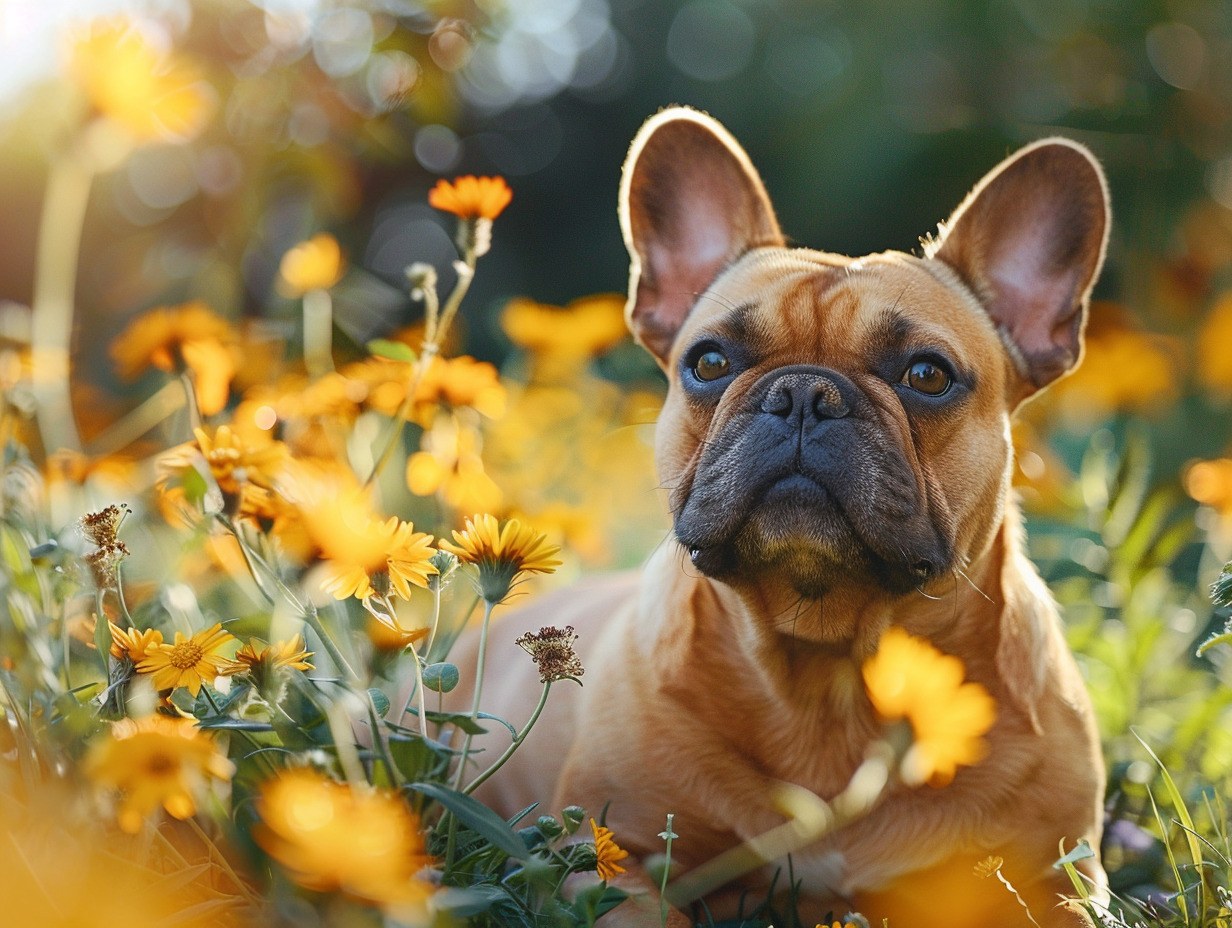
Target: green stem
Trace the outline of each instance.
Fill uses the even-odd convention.
[[[441,601],[442,587],[439,577],[436,577],[436,582],[432,590],[433,596],[433,609],[429,635],[427,643],[424,650],[425,660],[431,653],[433,644],[435,640],[439,625]],[[431,585],[432,578],[429,581]]]
[[[470,717],[473,723],[478,718],[484,675],[490,618],[495,604],[486,600],[482,627],[480,636],[476,666],[476,676]],[[460,756],[454,784],[454,790],[460,789],[465,776],[466,765],[473,738],[472,733],[467,733]]]
[[[418,711],[421,736],[426,740],[428,739],[426,715],[426,700],[421,661],[413,642],[408,645],[414,661],[416,682],[413,692],[409,694],[399,719],[400,722],[410,710],[411,701],[418,695],[419,711]]]
[[[73,414],[70,389],[70,355],[76,284],[81,238],[94,172],[89,156],[82,148],[76,148],[51,162],[39,226],[32,306],[31,350],[35,365],[33,385],[37,406],[36,415],[45,455],[62,448],[80,450],[80,439]]]
[[[510,745],[492,765],[468,784],[462,792],[470,794],[502,767],[524,741],[539,718],[546,704],[552,681],[545,682],[538,703],[526,724],[518,733]]]
[[[190,433],[202,427],[203,423],[198,402],[194,376],[188,368],[180,373],[180,379],[185,395],[185,400],[189,418]]]
[[[428,368],[436,356],[466,293],[474,277],[477,258],[474,247],[466,248],[463,260],[455,264],[458,276],[455,286],[438,317],[436,311],[436,300],[435,291],[429,299],[425,290],[425,301],[428,309],[424,343],[415,364],[405,396],[396,412],[383,447],[364,483],[365,488],[371,486],[392,455],[396,447],[419,386]]]
[[[290,589],[264,559],[247,545],[230,520],[221,513],[215,516],[236,538],[247,559],[260,566],[278,590],[319,637],[327,653],[338,668],[348,677],[350,682],[356,684],[361,683],[360,678],[343,655],[340,648],[323,624],[315,607],[311,602],[301,601]]]
[[[477,593],[471,604],[462,618],[450,631],[440,654],[435,659],[430,652],[426,652],[430,660],[443,659],[448,656],[458,639],[469,623],[470,619],[482,598]]]
[[[332,354],[332,302],[329,292],[323,289],[314,289],[304,294],[302,302],[303,326],[303,347],[304,363],[310,378],[314,381],[334,369]]]

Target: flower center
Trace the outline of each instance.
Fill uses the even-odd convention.
[[[204,651],[200,645],[192,641],[188,641],[175,645],[169,658],[169,662],[179,670],[185,670],[195,667],[204,655]]]

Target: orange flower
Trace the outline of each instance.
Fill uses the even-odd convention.
[[[625,859],[629,856],[629,852],[619,847],[613,839],[611,829],[598,825],[592,817],[590,821],[594,834],[596,857],[596,869],[601,880],[608,881],[614,878],[617,874],[626,872],[625,868],[619,865],[618,861]]]
[[[501,313],[501,327],[512,342],[542,358],[579,363],[608,350],[623,340],[629,333],[624,316],[625,296],[617,294],[600,294],[580,298],[563,307],[539,303],[529,299],[517,298],[509,302]]]
[[[356,787],[333,781],[310,769],[287,769],[262,785],[255,805],[261,820],[252,832],[258,844],[284,867],[297,884],[318,892],[340,891],[381,906],[402,906],[424,901],[432,892],[431,884],[417,877],[430,863],[417,817],[396,792]]]
[[[126,656],[135,665],[146,659],[151,649],[164,643],[163,634],[157,629],[140,630],[135,628],[125,630],[109,622],[112,639],[110,654],[118,659]]]
[[[280,263],[280,278],[287,296],[299,297],[312,290],[326,290],[334,286],[341,278],[345,269],[345,263],[340,246],[334,237],[326,233],[321,233],[308,240],[297,245],[285,253]]]
[[[214,313],[202,302],[195,301],[178,306],[155,308],[132,321],[112,343],[110,351],[122,379],[133,380],[151,366],[169,373],[177,373],[186,369],[193,373],[200,410],[204,415],[214,415],[225,407],[238,360],[237,335],[227,321]]]
[[[979,763],[988,751],[984,736],[995,721],[995,702],[981,683],[964,682],[965,667],[959,658],[941,652],[925,640],[893,626],[883,634],[876,654],[865,662],[862,672],[868,695],[878,715],[885,720],[907,719],[911,724],[914,742],[903,759],[902,776],[911,785],[926,782],[938,787],[947,785],[954,777],[958,766]]]
[[[1203,325],[1197,344],[1197,372],[1200,380],[1211,389],[1222,394],[1232,393],[1232,293],[1228,293],[1219,299],[1210,311]]]
[[[174,818],[184,820],[196,813],[196,798],[210,778],[229,780],[235,767],[220,750],[214,740],[202,732],[191,720],[154,715],[140,720],[124,719],[112,724],[108,734],[94,742],[86,758],[86,772],[99,785],[123,791],[117,820],[125,832],[136,833],[143,820],[161,806]]]
[[[161,55],[134,24],[120,20],[92,27],[90,34],[76,39],[70,50],[70,72],[84,90],[99,113],[125,129],[137,140],[185,141],[198,134],[210,115],[214,104],[214,94],[195,65]]]
[[[139,673],[152,673],[154,686],[160,690],[184,687],[196,698],[204,681],[212,681],[217,677],[235,672],[235,667],[225,658],[214,652],[236,639],[222,629],[219,622],[213,626],[186,639],[180,632],[176,633],[174,644],[161,643],[148,645],[145,658],[138,666]]]
[[[455,215],[462,219],[480,219],[495,220],[512,199],[512,192],[502,177],[478,177],[467,175],[455,179],[453,183],[441,179],[429,193],[428,203],[435,208]]]

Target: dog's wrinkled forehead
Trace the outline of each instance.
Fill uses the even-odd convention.
[[[972,367],[977,357],[987,361],[1004,353],[1004,345],[988,316],[955,275],[939,263],[893,252],[856,259],[803,249],[764,248],[750,252],[719,275],[710,288],[702,293],[678,336],[672,353],[677,360],[704,339],[739,346],[757,346],[757,367],[766,368],[805,363],[856,374],[877,369],[886,355],[928,351],[939,352],[960,367]]]

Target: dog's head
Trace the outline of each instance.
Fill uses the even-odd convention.
[[[1057,138],[1033,144],[1011,156],[980,181],[920,257],[891,252],[856,259],[786,246],[761,181],[743,150],[714,119],[690,110],[672,108],[651,119],[636,138],[625,166],[620,203],[621,223],[632,260],[628,317],[633,332],[664,368],[671,383],[657,434],[659,478],[669,490],[676,537],[700,572],[736,584],[766,579],[813,599],[847,584],[873,585],[892,596],[910,591],[977,556],[1002,522],[1009,490],[1009,417],[1018,404],[1078,364],[1089,293],[1102,263],[1110,216],[1102,170],[1083,147]]]

